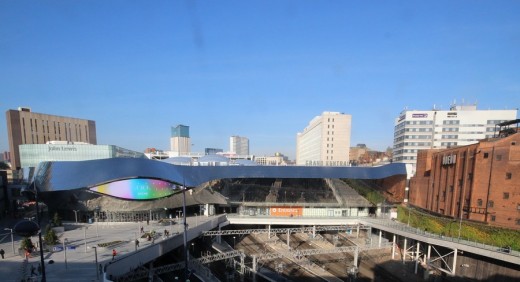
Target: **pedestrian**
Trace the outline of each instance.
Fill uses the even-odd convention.
[[[112,260],[114,260],[117,254],[116,250],[114,249],[113,248],[112,255]]]
[[[37,269],[40,276],[42,274],[42,270],[41,263],[38,264],[38,269]]]
[[[142,225],[140,229],[141,233],[144,233],[144,227]]]
[[[135,243],[136,247],[139,247],[139,240],[137,239],[136,238]]]
[[[4,259],[4,257],[5,251],[2,249],[0,249],[0,254],[2,259]]]

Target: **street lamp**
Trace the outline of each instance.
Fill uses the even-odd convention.
[[[84,227],[84,239],[85,253],[87,252],[87,245],[86,236],[86,232],[88,228],[89,227]]]
[[[15,252],[14,242],[13,235],[13,229],[11,228],[4,228],[4,230],[10,230],[11,239],[12,247],[13,254],[17,254]]]
[[[94,248],[95,256],[95,265],[96,277],[98,281],[99,279],[98,263],[97,250],[97,246],[92,246],[93,250]]]
[[[18,223],[13,228],[15,233],[19,235],[27,237],[28,236],[32,236],[38,234],[39,244],[40,257],[40,261],[42,272],[41,282],[46,282],[46,277],[45,264],[44,260],[42,239],[40,223],[39,197],[39,195],[35,180],[32,185],[34,190],[30,190],[30,185],[24,188],[23,192],[29,192],[34,193],[35,200],[36,206],[36,222],[28,221],[23,221]],[[28,222],[33,222],[31,227],[28,226]],[[29,235],[27,234],[32,233]]]
[[[66,248],[66,244],[68,240],[67,238],[64,238],[63,242],[64,256],[64,260],[66,269],[68,269],[67,260]]]
[[[233,236],[233,241],[234,245],[233,243],[233,249],[235,249],[236,242],[235,239],[237,237]]]
[[[78,223],[78,221],[77,212],[80,210],[73,210],[73,211],[75,214],[75,222]]]

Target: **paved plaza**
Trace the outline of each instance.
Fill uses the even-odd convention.
[[[105,248],[97,247],[97,253],[98,267],[112,260],[112,250],[116,249],[117,253],[116,258],[130,254],[136,250],[135,239],[140,235],[142,226],[145,232],[153,231],[162,235],[166,229],[173,235],[182,232],[182,226],[177,219],[175,225],[164,225],[152,220],[147,226],[147,222],[117,223],[97,223],[89,224],[83,223],[65,222],[66,231],[58,235],[61,244],[66,237],[66,251],[63,251],[63,244],[55,248],[54,252],[44,253],[47,281],[98,281],[96,264],[95,250],[91,247],[101,243],[106,243],[116,241],[122,241],[122,243],[114,247]],[[3,229],[12,227],[11,222],[2,221],[0,233],[0,248],[5,251],[5,258],[0,260],[0,281],[22,281],[25,277],[26,281],[31,281],[31,275],[34,281],[39,281],[38,268],[40,261],[39,252],[33,254],[27,261],[18,254],[18,249],[22,238],[14,235],[14,247],[17,254],[13,254],[10,231]],[[203,223],[207,218],[199,216],[186,218],[189,225]],[[139,248],[145,248],[154,242],[140,239]],[[35,235],[31,240],[36,244],[39,240]],[[156,237],[155,242],[163,240],[164,236]],[[34,275],[30,274],[34,266]],[[52,259],[53,263],[49,263]]]

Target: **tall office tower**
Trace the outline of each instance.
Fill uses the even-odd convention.
[[[183,155],[191,152],[191,140],[189,134],[189,126],[182,125],[178,125],[176,126],[171,128],[171,137],[170,141],[171,145],[171,151],[177,152],[179,155]]]
[[[230,152],[232,152],[238,155],[249,155],[249,139],[245,137],[235,136],[231,136],[230,139]]]
[[[497,123],[516,119],[518,110],[477,110],[477,105],[454,105],[448,110],[428,110],[424,111],[420,110],[405,110],[395,119],[393,153],[393,161],[410,164],[412,165],[414,174],[418,150],[425,149],[438,149],[473,144],[482,139],[493,137],[495,133]]]
[[[297,134],[296,165],[325,166],[346,166],[349,162],[350,141],[351,131],[351,115],[335,112],[323,112],[321,116],[316,116],[302,132]]]
[[[28,144],[45,144],[50,141],[84,142],[95,145],[97,142],[95,121],[75,118],[36,113],[32,112],[30,108],[23,108],[21,107],[16,110],[7,110],[6,116],[9,144],[11,155],[11,167],[14,169],[20,169],[20,160],[19,145]]]

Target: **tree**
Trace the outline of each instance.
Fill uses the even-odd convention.
[[[34,249],[34,245],[31,240],[31,239],[27,237],[23,239],[20,244],[21,249],[25,250],[29,252],[30,252]]]
[[[54,215],[52,222],[53,226],[56,227],[62,226],[62,222],[60,217],[58,213],[56,212]]]
[[[6,162],[0,162],[0,170],[6,170],[10,169],[9,163],[8,165]]]
[[[46,229],[46,234],[45,232],[44,240],[46,245],[54,245],[58,243],[59,243],[58,237],[57,236],[54,230],[48,225]]]

